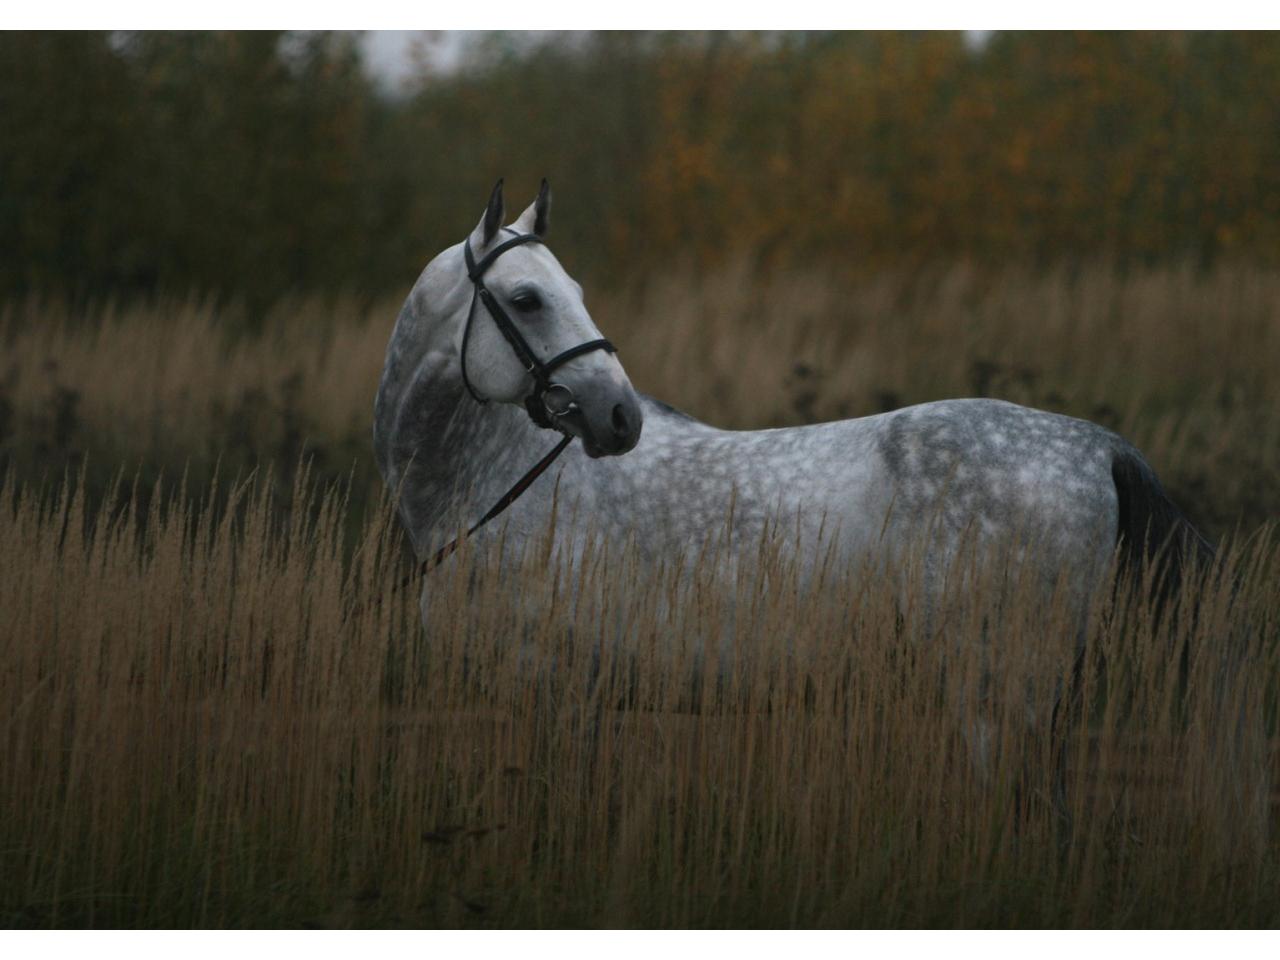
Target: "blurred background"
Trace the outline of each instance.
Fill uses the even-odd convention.
[[[372,483],[367,426],[382,355],[399,304],[426,262],[476,223],[494,180],[506,176],[508,205],[518,211],[547,175],[555,191],[552,243],[640,387],[727,427],[762,426],[872,413],[942,396],[990,394],[1087,417],[1130,433],[1203,523],[1218,533],[1280,514],[1280,392],[1271,381],[1280,356],[1280,35],[1265,33],[390,33],[0,33],[0,468],[21,479],[87,469],[93,484],[115,476],[275,467],[286,478],[307,454],[321,474]]]
[[[263,305],[295,292],[403,292],[426,260],[476,220],[494,180],[505,173],[514,201],[548,175],[564,202],[556,206],[556,248],[577,272],[604,281],[691,258],[702,265],[746,250],[771,262],[824,260],[845,271],[960,257],[995,263],[1106,257],[1139,263],[1190,258],[1201,266],[1229,254],[1273,262],[1280,254],[1280,37],[1274,34],[657,34],[423,35],[417,44],[346,34],[5,34],[0,42],[0,294],[50,294],[78,299],[197,292]]]

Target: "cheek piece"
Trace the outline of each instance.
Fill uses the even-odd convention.
[[[602,338],[581,343],[562,352],[545,361],[539,360],[512,320],[483,281],[484,274],[500,255],[512,248],[529,243],[543,243],[536,234],[514,234],[493,249],[478,262],[474,258],[468,237],[464,245],[464,256],[469,278],[475,287],[464,330],[461,353],[461,370],[464,383],[471,396],[481,404],[489,401],[473,388],[467,373],[467,347],[478,300],[483,304],[503,336],[534,381],[534,389],[523,401],[532,421],[539,427],[561,429],[555,420],[577,408],[571,388],[550,378],[558,367],[579,356],[597,350],[616,353],[616,349],[609,340]]]

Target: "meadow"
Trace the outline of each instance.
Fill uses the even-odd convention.
[[[1218,565],[1160,616],[1128,591],[1097,598],[1087,622],[1087,657],[1072,674],[1072,618],[1028,596],[983,610],[985,568],[974,580],[972,616],[938,631],[862,571],[832,569],[808,586],[765,545],[726,591],[713,550],[687,583],[620,550],[601,549],[576,581],[536,543],[520,570],[501,575],[478,553],[434,584],[431,621],[422,629],[413,596],[388,590],[407,568],[406,553],[370,456],[372,398],[398,303],[294,299],[252,324],[234,306],[194,300],[74,308],[33,300],[10,304],[0,318],[0,703],[6,703],[0,776],[0,923],[19,926],[1096,925],[1273,926],[1280,922],[1280,809],[1270,797],[1270,838],[1246,837],[1235,777],[1263,791],[1262,767],[1274,765],[1280,678],[1280,568],[1273,522],[1280,513],[1280,269],[1254,265],[981,269],[962,263],[852,277],[830,269],[761,271],[744,257],[705,273],[673,267],[646,283],[587,290],[587,305],[639,388],[722,427],[762,427],[858,416],[949,396],[996,396],[1097,421],[1126,435],[1145,452],[1175,499],[1220,548]],[[1059,692],[1083,717],[1065,740],[1024,723],[1019,698],[1030,683],[1042,701]],[[980,718],[993,732],[994,761],[981,771],[970,761],[965,732]],[[1050,800],[1065,768],[1066,814]],[[1247,721],[1224,741],[1223,713]],[[1061,692],[1044,686],[1054,671],[1070,678]]]

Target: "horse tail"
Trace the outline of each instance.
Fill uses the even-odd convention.
[[[1166,494],[1154,472],[1137,451],[1130,448],[1117,451],[1112,460],[1112,475],[1116,490],[1118,511],[1117,539],[1122,568],[1139,585],[1149,573],[1153,600],[1162,607],[1178,589],[1189,565],[1205,570],[1214,558],[1214,549]]]
[[[1252,638],[1257,628],[1246,622],[1244,636],[1209,636],[1192,626],[1193,641],[1183,646],[1179,664],[1179,683],[1185,695],[1190,679],[1192,643],[1201,644],[1200,655],[1209,655],[1207,689],[1202,686],[1202,708],[1206,713],[1200,745],[1207,768],[1196,794],[1211,809],[1204,822],[1212,825],[1222,849],[1232,857],[1249,856],[1266,847],[1270,830],[1270,751],[1256,702],[1258,695],[1250,651],[1257,646]],[[1134,449],[1120,449],[1113,458],[1112,471],[1118,498],[1118,536],[1122,581],[1126,573],[1137,591],[1147,582],[1158,618],[1190,575],[1197,586],[1205,584],[1214,558],[1214,549],[1166,495],[1150,467]],[[1184,612],[1195,621],[1201,608],[1195,596]],[[1234,604],[1240,583],[1228,583]]]

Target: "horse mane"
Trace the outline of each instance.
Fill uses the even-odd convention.
[[[643,402],[665,415],[680,420],[693,423],[701,424],[701,421],[687,413],[663,401],[644,393],[639,393]]]

